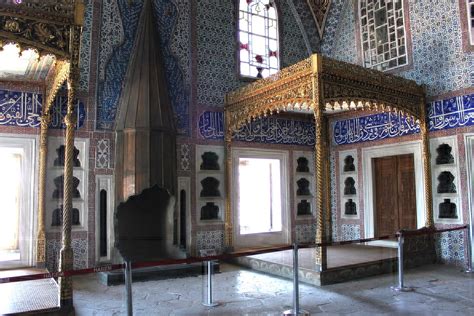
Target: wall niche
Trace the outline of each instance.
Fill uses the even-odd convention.
[[[314,192],[315,188],[314,181],[314,152],[296,151],[293,154],[293,182],[295,199],[294,200],[294,207],[296,210],[296,217],[300,219],[313,219],[314,211]]]
[[[48,140],[48,147],[46,191],[46,226],[48,231],[59,231],[62,227],[63,217],[64,183],[64,165],[65,153],[64,138],[60,137],[50,137]],[[73,160],[72,201],[72,228],[74,231],[83,230],[87,230],[87,215],[88,211],[87,206],[88,194],[87,190],[88,186],[88,159],[89,139],[76,138],[74,143]]]
[[[357,150],[348,150],[339,152],[339,201],[341,218],[346,219],[359,219],[358,204],[358,170]]]
[[[433,199],[434,219],[435,223],[450,224],[462,224],[462,211],[460,208],[459,166],[458,148],[456,136],[450,136],[448,137],[435,138],[430,140],[432,175]]]
[[[196,215],[198,225],[210,224],[223,221],[225,196],[224,181],[224,146],[196,145],[196,164],[196,202],[197,210]]]

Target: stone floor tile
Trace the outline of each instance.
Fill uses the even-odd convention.
[[[406,271],[406,284],[415,286],[415,293],[399,293],[391,291],[390,286],[397,283],[397,274],[380,276],[322,287],[317,287],[300,284],[300,306],[313,314],[338,315],[474,315],[474,276],[460,273],[458,268],[441,265],[433,265]],[[225,264],[221,264],[221,273],[214,275],[214,300],[221,304],[213,309],[202,305],[202,290],[205,283],[201,277],[194,277],[133,283],[134,315],[280,315],[283,310],[292,308],[292,282]],[[126,310],[125,301],[125,290],[123,286],[108,287],[100,285],[93,275],[74,279],[76,315],[124,315]]]

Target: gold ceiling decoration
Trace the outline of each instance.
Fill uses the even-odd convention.
[[[0,47],[8,43],[15,43],[19,45],[22,51],[29,48],[37,50],[40,55],[47,54],[53,54],[59,59],[69,58],[71,47],[70,37],[71,33],[70,29],[71,25],[82,25],[84,13],[84,5],[82,1],[69,0],[55,1],[46,1],[22,0],[15,4],[15,2],[5,1],[0,2]]]
[[[420,119],[422,110],[420,106],[421,101],[424,97],[424,88],[413,81],[348,63],[335,60],[316,54],[309,58],[282,70],[278,73],[267,78],[259,80],[242,88],[230,93],[226,97],[226,110],[228,116],[227,129],[232,132],[236,130],[243,124],[257,118],[282,111],[306,111],[311,114],[317,106],[321,106],[323,113],[327,115],[336,112],[347,110],[380,110],[401,113],[415,120]],[[318,84],[322,86],[322,100],[313,97],[313,78],[317,78]]]
[[[329,11],[331,3],[331,0],[307,0],[307,2],[309,6],[315,22],[319,35],[322,40],[323,37],[324,29],[326,21]]]

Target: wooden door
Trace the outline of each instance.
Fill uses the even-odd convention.
[[[417,229],[416,198],[415,180],[414,169],[414,159],[412,153],[407,155],[403,155],[397,156],[398,174],[398,180],[399,222],[399,229]]]
[[[415,190],[414,161],[412,153],[407,155],[392,156],[373,159],[374,173],[375,213],[375,228],[376,236],[380,236],[392,234],[400,229],[416,229],[416,199]]]

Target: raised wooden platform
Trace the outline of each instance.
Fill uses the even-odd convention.
[[[397,267],[397,249],[393,248],[361,245],[345,245],[343,246],[331,246],[327,248],[328,256],[328,269],[321,273],[318,266],[314,263],[314,249],[299,249],[299,278],[301,282],[319,286],[348,281],[355,279],[396,271]],[[236,259],[237,263],[255,270],[289,279],[293,279],[293,256],[291,250],[246,257],[241,257]]]
[[[59,289],[58,285],[54,279],[43,279],[37,280],[9,283],[0,284],[0,315],[35,315],[54,312],[59,310],[59,298],[58,294]],[[43,269],[35,269],[30,269],[6,270],[0,271],[0,278],[41,273],[46,273],[47,271]]]

